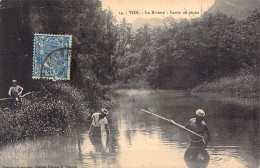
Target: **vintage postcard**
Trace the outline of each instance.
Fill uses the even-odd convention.
[[[87,0],[0,0],[0,167],[5,168],[211,168],[260,168],[260,134],[259,129],[260,117],[260,4],[259,0]]]

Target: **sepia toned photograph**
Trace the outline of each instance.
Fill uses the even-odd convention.
[[[254,0],[46,0],[0,0],[0,167],[5,168],[211,168],[260,168],[260,18],[260,0]]]

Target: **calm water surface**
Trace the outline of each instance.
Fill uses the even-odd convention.
[[[207,168],[259,168],[259,153],[260,149],[259,138],[259,100],[253,99],[240,99],[214,95],[191,95],[190,93],[179,91],[157,91],[135,90],[122,90],[117,92],[119,93],[118,101],[110,112],[108,119],[111,134],[109,146],[105,149],[98,140],[90,140],[87,133],[88,127],[79,129],[72,135],[59,135],[42,137],[32,140],[25,140],[0,146],[0,166],[60,166],[95,167],[156,167],[170,167],[183,168],[188,167],[184,161],[183,156],[187,148],[187,143],[189,139],[189,134],[160,119],[140,111],[141,108],[171,119],[183,125],[194,116],[195,109],[202,108],[206,113],[206,120],[212,135],[212,139],[207,150],[210,155],[210,160]]]

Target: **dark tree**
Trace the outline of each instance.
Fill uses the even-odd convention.
[[[0,17],[0,46],[1,50],[0,57],[0,70],[1,74],[0,85],[1,97],[6,96],[12,79],[16,79],[25,89],[25,92],[29,91],[34,89],[35,83],[32,79],[32,65],[33,43],[33,34],[31,30],[30,19],[30,1],[20,0],[22,1],[12,0],[1,0]]]

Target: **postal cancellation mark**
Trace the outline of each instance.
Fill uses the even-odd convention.
[[[34,46],[33,67],[33,71],[32,78],[35,79],[46,78],[44,79],[66,80],[70,80],[70,68],[71,54],[70,50],[72,46],[72,36],[70,35],[61,35],[41,34],[35,34],[34,37]]]

